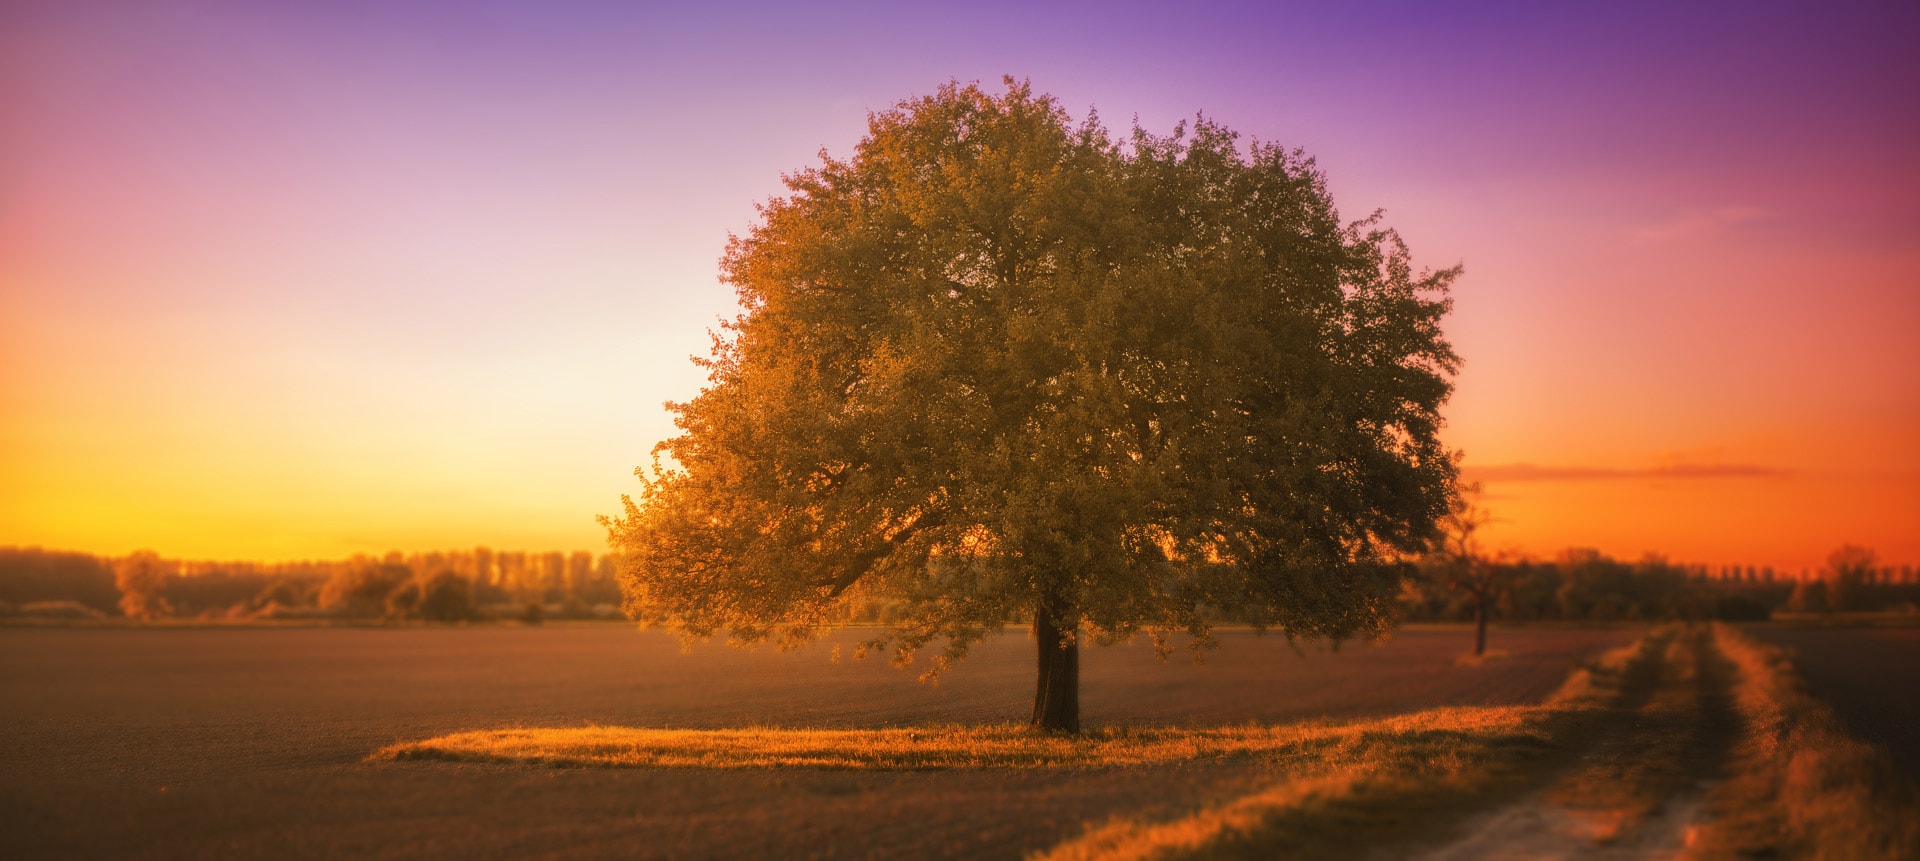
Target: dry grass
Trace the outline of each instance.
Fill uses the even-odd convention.
[[[787,729],[685,730],[610,727],[530,728],[470,732],[386,747],[374,759],[536,764],[554,767],[901,770],[1058,768],[1124,768],[1209,760],[1246,760],[1272,776],[1260,790],[1224,799],[1173,799],[1171,808],[1114,818],[1037,856],[1046,859],[1127,859],[1244,854],[1278,858],[1302,846],[1373,837],[1420,819],[1419,809],[1443,820],[1486,792],[1529,779],[1538,761],[1592,717],[1609,713],[1635,669],[1660,660],[1668,638],[1648,637],[1604,655],[1575,672],[1541,706],[1438,709],[1373,720],[1202,728],[1102,728],[1077,736],[1041,734],[1017,725],[840,730]]]
[[[1249,758],[1292,760],[1339,755],[1343,752],[1409,744],[1439,756],[1450,738],[1520,734],[1536,708],[1448,708],[1376,720],[1344,723],[1318,722],[1280,726],[1253,725],[1199,729],[1167,728],[1104,728],[1076,736],[1044,734],[1016,725],[840,730],[754,728],[731,730],[682,730],[592,726],[573,728],[528,728],[469,732],[389,746],[376,753],[374,759],[518,763],[565,767],[715,768],[808,768],[868,770],[918,770],[1000,768],[1082,768],[1150,765],[1208,759]]]
[[[1031,858],[1035,861],[1128,861],[1191,855],[1216,843],[1226,836],[1251,833],[1267,825],[1281,811],[1307,810],[1354,794],[1362,785],[1395,779],[1379,770],[1350,767],[1335,767],[1328,773],[1296,777],[1270,787],[1187,816],[1158,821],[1118,816],[1103,826],[1089,829],[1084,835]]]
[[[1847,736],[1831,709],[1805,693],[1788,657],[1779,650],[1758,644],[1723,625],[1714,626],[1717,649],[1737,668],[1736,707],[1747,728],[1728,778],[1709,798],[1717,818],[1696,834],[1694,855],[1705,859],[1771,857],[1818,859],[1885,859],[1920,858],[1920,804],[1913,786],[1894,770],[1884,752]]]
[[[1293,837],[1335,820],[1375,822],[1373,805],[1468,798],[1551,749],[1566,720],[1597,710],[1615,698],[1630,663],[1659,655],[1645,642],[1615,650],[1577,671],[1542,706],[1438,709],[1372,720],[1204,728],[1103,728],[1077,736],[1039,734],[1018,725],[842,730],[760,728],[706,731],[609,727],[535,728],[469,732],[384,748],[374,758],[537,764],[561,767],[711,768],[791,768],[888,770],[1139,767],[1200,760],[1244,759],[1270,771],[1274,779],[1261,790],[1213,803],[1193,799],[1175,809],[1112,819],[1048,851],[1045,859],[1131,859],[1202,854],[1254,840]],[[1370,827],[1346,830],[1368,836]]]
[[[1289,857],[1319,853],[1375,838],[1418,824],[1424,813],[1457,814],[1449,807],[1507,785],[1523,783],[1528,767],[1587,717],[1616,702],[1629,669],[1657,659],[1665,640],[1650,636],[1604,654],[1578,670],[1541,706],[1501,710],[1501,721],[1449,728],[1452,732],[1383,732],[1363,744],[1349,745],[1283,771],[1276,782],[1256,792],[1174,816],[1117,817],[1037,856],[1032,861],[1115,861],[1199,857]],[[1434,714],[1427,712],[1393,720],[1402,721]]]
[[[1634,647],[1616,649],[1570,676],[1542,707],[1446,707],[1375,720],[1315,720],[1280,724],[1250,723],[1211,728],[1099,728],[1077,737],[1036,734],[1019,725],[957,725],[866,730],[791,729],[766,727],[717,730],[638,728],[593,725],[563,728],[515,728],[466,732],[385,747],[372,758],[384,760],[431,760],[532,764],[560,767],[717,768],[727,769],[796,767],[826,769],[905,770],[1137,766],[1205,759],[1278,757],[1364,743],[1403,733],[1449,733],[1482,736],[1510,733],[1545,710],[1562,710],[1590,699],[1593,673],[1617,674]]]
[[[781,768],[896,770],[1140,767],[1201,760],[1244,760],[1268,770],[1274,778],[1261,790],[1211,803],[1204,799],[1174,800],[1175,808],[1109,820],[1046,852],[1044,859],[1129,859],[1216,854],[1225,846],[1273,856],[1264,840],[1288,839],[1331,826],[1348,834],[1373,835],[1380,809],[1392,808],[1399,818],[1407,806],[1455,804],[1505,779],[1552,748],[1568,720],[1599,710],[1616,698],[1630,664],[1658,657],[1658,650],[1644,641],[1608,653],[1574,673],[1542,706],[1438,709],[1373,720],[1202,728],[1100,728],[1078,736],[1047,735],[1016,725],[840,730],[785,729],[685,730],[610,727],[530,728],[470,732],[386,747],[373,758],[535,764],[547,766],[728,769]],[[1349,839],[1329,832],[1321,839]]]
[[[1104,861],[1217,855],[1283,858],[1288,849],[1375,835],[1366,825],[1376,824],[1366,802],[1436,793],[1469,793],[1502,776],[1504,762],[1532,758],[1551,745],[1540,726],[1539,709],[1515,710],[1499,725],[1383,736],[1330,750],[1317,757],[1293,761],[1277,771],[1277,780],[1256,791],[1175,816],[1119,816],[1035,857],[1039,861]]]
[[[907,769],[1096,768],[1147,766],[1212,759],[1253,760],[1279,778],[1259,791],[1200,809],[1158,817],[1117,818],[1047,852],[1045,859],[1129,859],[1186,855],[1255,832],[1271,836],[1281,816],[1322,811],[1356,797],[1398,793],[1470,791],[1498,775],[1501,763],[1528,759],[1551,747],[1547,726],[1553,716],[1583,707],[1585,700],[1569,696],[1550,706],[1440,709],[1368,721],[1195,729],[1098,729],[1077,737],[1041,734],[1019,725],[967,726],[840,731],[765,728],[710,731],[594,727],[471,732],[384,748],[374,758],[541,764],[558,767]]]

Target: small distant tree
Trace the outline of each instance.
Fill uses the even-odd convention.
[[[165,618],[172,614],[172,607],[162,594],[172,576],[173,567],[152,550],[139,550],[115,564],[115,583],[120,592],[119,607],[127,618],[141,620]]]
[[[1826,602],[1833,611],[1845,611],[1866,609],[1867,587],[1878,564],[1877,554],[1873,550],[1848,543],[1830,554],[1823,575],[1826,585]]]
[[[1475,626],[1474,656],[1484,656],[1490,613],[1505,594],[1508,584],[1505,575],[1509,569],[1487,553],[1481,542],[1481,532],[1493,519],[1491,513],[1480,503],[1481,489],[1478,484],[1469,484],[1456,489],[1448,512],[1440,521],[1440,532],[1428,557],[1429,575],[1465,597],[1472,609]]]
[[[1831,608],[1829,600],[1828,585],[1824,580],[1801,579],[1796,584],[1787,601],[1787,609],[1792,612],[1803,613],[1828,613]]]
[[[1432,540],[1457,469],[1436,435],[1457,359],[1439,330],[1455,270],[1416,272],[1400,239],[1371,220],[1343,224],[1311,159],[1269,144],[1241,150],[1232,131],[1205,121],[1117,144],[1093,118],[1075,127],[1054,100],[1010,79],[1003,95],[955,85],[874,115],[853,156],[788,176],[789,195],[762,206],[763,223],[730,244],[722,267],[744,310],[715,340],[707,387],[693,401],[671,405],[680,434],[660,445],[641,491],[609,525],[631,617],[703,638],[725,629],[736,642],[802,643],[864,606],[887,606],[892,626],[862,646],[891,649],[902,666],[931,641],[945,639],[935,671],[1011,620],[1029,621],[1039,655],[1032,724],[1077,732],[1080,636],[1110,643],[1147,630],[1163,654],[1180,631],[1208,645],[1211,607],[1300,638],[1377,636],[1390,622],[1402,564]]]

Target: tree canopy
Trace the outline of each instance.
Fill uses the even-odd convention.
[[[802,642],[842,620],[851,605],[887,606],[889,627],[869,641],[906,664],[919,649],[942,640],[936,670],[1009,621],[1032,621],[1042,655],[1035,723],[1075,730],[1078,631],[1107,642],[1150,631],[1163,654],[1180,631],[1207,645],[1211,614],[1222,609],[1295,638],[1372,636],[1388,625],[1402,561],[1426,546],[1447,508],[1456,462],[1436,437],[1457,359],[1440,330],[1455,269],[1415,272],[1402,241],[1373,218],[1343,224],[1311,158],[1267,143],[1242,147],[1232,131],[1208,119],[1115,141],[1094,116],[1075,124],[1054,100],[1010,79],[1001,95],[955,84],[874,115],[854,154],[785,177],[790,193],[762,205],[760,223],[731,241],[721,267],[743,310],[715,336],[707,386],[694,400],[670,405],[680,434],[659,444],[639,495],[605,523],[623,558],[627,613],[699,638],[725,631],[736,641]]]

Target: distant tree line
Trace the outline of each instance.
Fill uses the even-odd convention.
[[[0,616],[214,620],[327,619],[460,622],[495,619],[620,618],[619,558],[611,554],[474,550],[284,563],[167,560],[148,550],[117,558],[33,548],[0,547]],[[1551,560],[1481,559],[1472,590],[1460,588],[1459,559],[1437,554],[1407,565],[1399,602],[1408,621],[1469,621],[1483,599],[1492,618],[1507,620],[1641,621],[1675,619],[1760,620],[1779,613],[1916,611],[1920,606],[1920,580],[1912,567],[1886,567],[1866,548],[1848,546],[1834,552],[1821,570],[1779,577],[1770,569],[1681,565],[1653,556],[1629,563],[1589,549],[1570,549]],[[871,603],[849,610],[842,621],[887,622],[894,608]],[[1237,621],[1236,608],[1215,606],[1208,612],[1220,622]]]
[[[1880,566],[1873,551],[1850,545],[1832,553],[1825,568],[1796,577],[1776,577],[1771,569],[1724,569],[1714,572],[1702,566],[1677,564],[1655,555],[1628,563],[1590,549],[1569,549],[1552,560],[1484,559],[1485,598],[1494,617],[1512,621],[1547,620],[1599,621],[1688,619],[1763,620],[1780,613],[1920,611],[1920,586],[1911,567]],[[1465,620],[1473,618],[1481,594],[1457,588],[1447,558],[1422,559],[1414,574],[1404,581],[1401,603],[1406,618],[1414,621]]]
[[[480,547],[472,550],[413,554],[359,555],[343,560],[286,563],[214,562],[168,559],[148,550],[117,558],[33,548],[0,548],[0,615],[58,618],[196,619],[237,621],[300,618],[454,622],[509,618],[532,622],[548,618],[618,618],[621,595],[616,576],[619,560],[611,554],[506,552]]]

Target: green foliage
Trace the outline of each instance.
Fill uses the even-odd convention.
[[[1241,148],[1230,130],[1202,119],[1163,138],[1137,130],[1121,145],[1093,119],[1074,126],[1054,101],[1010,80],[1002,96],[953,85],[874,116],[854,155],[788,176],[790,194],[762,206],[763,222],[730,244],[722,269],[745,310],[716,337],[705,390],[673,408],[681,434],[661,444],[640,492],[609,525],[632,617],[701,638],[725,630],[737,641],[802,642],[862,604],[887,606],[892,628],[869,645],[890,645],[900,660],[943,637],[942,665],[987,631],[1041,609],[1067,633],[1082,627],[1109,641],[1149,629],[1162,646],[1181,629],[1206,642],[1209,606],[1300,638],[1369,636],[1385,628],[1400,578],[1395,562],[1425,547],[1446,507],[1456,465],[1435,435],[1457,360],[1439,329],[1453,270],[1416,273],[1399,238],[1370,219],[1343,225],[1311,158],[1267,144]]]

